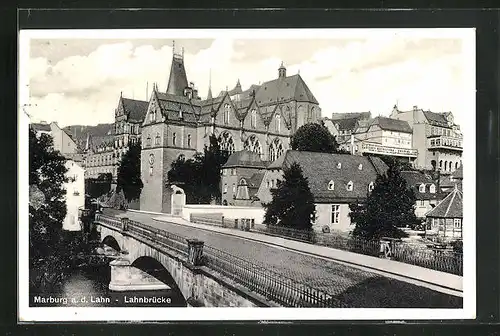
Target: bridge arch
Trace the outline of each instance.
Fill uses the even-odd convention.
[[[120,245],[116,239],[116,238],[111,235],[106,235],[102,241],[103,244],[108,246],[114,249],[115,251],[119,252],[122,250],[120,246]]]
[[[172,301],[172,306],[179,307],[187,307],[187,301],[179,287],[176,281],[170,273],[162,263],[162,262],[153,257],[149,256],[140,256],[132,262],[131,266],[137,268],[153,277],[167,285],[171,288],[168,294]]]

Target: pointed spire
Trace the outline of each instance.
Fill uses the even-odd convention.
[[[239,77],[237,81],[236,87],[241,87],[240,81]]]
[[[211,81],[211,68],[209,71],[209,86],[208,90],[207,99],[212,99]]]

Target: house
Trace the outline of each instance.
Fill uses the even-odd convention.
[[[442,195],[435,181],[429,176],[419,171],[402,171],[401,174],[406,181],[409,188],[413,190],[416,198],[415,214],[418,219],[425,219],[425,215],[436,206],[442,198]]]
[[[48,125],[45,121],[40,123],[31,123],[30,126],[36,133],[38,137],[41,134],[48,134],[52,136],[53,140],[53,148],[58,151],[62,154],[74,154],[79,152],[77,144],[70,134],[66,130],[62,129],[58,126],[57,122],[53,122]]]
[[[366,126],[357,128],[355,132],[352,133],[350,138],[340,143],[340,147],[354,155],[391,156],[397,159],[404,160],[408,162],[413,162],[417,156],[417,150],[412,148],[412,129],[406,121],[379,116],[370,121]]]
[[[276,188],[278,180],[283,179],[283,169],[289,167],[295,162],[301,166],[304,175],[308,180],[309,186],[313,195],[316,208],[316,217],[313,227],[318,232],[335,230],[348,232],[353,229],[349,215],[350,211],[349,204],[356,201],[364,202],[373,188],[378,174],[384,174],[389,167],[379,158],[341,154],[334,154],[288,150],[285,154],[268,166],[257,194],[261,203],[266,204],[272,200],[271,189]]]
[[[256,199],[256,194],[263,178],[267,162],[261,160],[260,155],[257,153],[245,150],[235,152],[229,156],[228,160],[222,167],[221,187],[222,193],[222,205],[250,206],[260,206],[260,202]]]
[[[67,182],[63,184],[66,191],[66,203],[67,213],[63,223],[63,230],[72,231],[81,231],[81,222],[79,216],[79,209],[83,209],[85,206],[85,194],[84,169],[81,163],[70,159],[68,159],[65,164],[66,168],[68,169],[66,174]]]
[[[426,235],[437,235],[445,238],[460,239],[463,237],[462,231],[463,211],[463,197],[462,192],[456,184],[454,188],[434,209],[433,209],[426,214]]]
[[[330,131],[336,138],[338,142],[343,142],[349,140],[351,135],[358,129],[356,128],[362,127],[371,120],[371,112],[366,112],[337,113],[332,113],[332,116],[330,120],[324,120],[325,124]]]

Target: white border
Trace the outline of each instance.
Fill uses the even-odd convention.
[[[475,138],[475,91],[475,28],[458,28],[456,29],[264,29],[225,30],[221,29],[195,30],[22,30],[19,35],[19,59],[18,158],[18,185],[19,191],[18,214],[19,218],[18,233],[18,317],[21,322],[40,321],[48,322],[55,321],[188,321],[194,318],[199,321],[216,320],[401,320],[427,320],[472,319],[476,318],[475,229]],[[206,38],[268,39],[365,38],[368,30],[371,37],[378,34],[382,37],[393,35],[408,37],[461,38],[464,43],[464,52],[467,52],[464,62],[468,96],[466,102],[471,117],[461,126],[465,135],[463,156],[465,181],[464,182],[464,222],[466,226],[464,233],[464,256],[463,299],[464,307],[460,309],[381,309],[287,308],[138,308],[127,308],[30,308],[28,293],[28,132],[29,117],[23,112],[22,106],[29,103],[29,75],[27,69],[29,59],[30,39],[54,38],[61,39],[123,39],[127,40],[141,38],[147,39]],[[197,314],[189,314],[185,309],[195,309]]]

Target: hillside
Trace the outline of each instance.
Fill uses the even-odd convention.
[[[98,145],[95,140],[102,139],[111,134],[114,124],[99,124],[94,126],[80,125],[73,125],[65,127],[64,130],[72,136],[72,137],[77,143],[80,148],[84,148],[87,138],[88,133],[93,140],[94,145]]]

